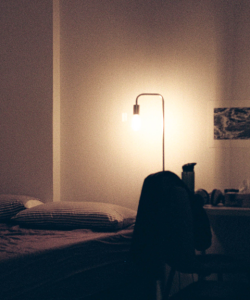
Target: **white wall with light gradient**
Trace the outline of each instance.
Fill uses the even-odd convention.
[[[165,168],[181,175],[181,166],[188,162],[196,162],[196,189],[203,188],[209,192],[213,189],[235,188],[249,175],[250,163],[249,148],[210,148],[208,141],[208,102],[213,101],[228,101],[249,100],[250,105],[249,67],[250,23],[248,16],[250,5],[247,0],[235,1],[187,1],[137,0],[133,1],[121,0],[102,1],[98,0],[60,0],[61,61],[61,200],[88,200],[113,202],[137,209],[143,179],[149,174],[162,170],[162,153],[161,100],[156,97],[144,97],[139,100],[143,125],[140,132],[133,132],[130,125],[136,95],[145,92],[155,92],[164,95],[166,113]]]
[[[210,117],[208,107],[213,101],[225,104],[239,101],[250,102],[250,18],[250,2],[246,0],[218,1],[214,0],[179,0],[175,1],[159,0],[43,0],[1,1],[1,68],[1,103],[0,192],[35,195],[45,201],[74,200],[106,201],[120,204],[137,209],[143,179],[149,174],[162,170],[161,119],[161,99],[152,97],[144,97],[139,100],[143,125],[140,132],[132,132],[130,124],[136,96],[143,92],[155,92],[164,95],[166,113],[165,168],[181,175],[181,166],[188,162],[196,162],[196,189],[203,188],[209,192],[215,188],[237,188],[243,180],[250,177],[250,159],[249,147],[211,147],[208,142]]]

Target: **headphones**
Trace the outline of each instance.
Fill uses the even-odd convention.
[[[223,193],[218,189],[214,189],[210,194],[205,190],[204,189],[200,189],[195,192],[196,195],[200,195],[202,197],[203,201],[203,205],[207,204],[211,204],[212,206],[216,206],[220,203],[224,204],[225,201]]]

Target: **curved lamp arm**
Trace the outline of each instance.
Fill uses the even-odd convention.
[[[165,142],[165,124],[164,107],[164,99],[162,95],[158,93],[140,93],[136,98],[136,102],[134,106],[133,107],[133,113],[139,115],[139,108],[138,101],[139,97],[144,96],[157,96],[161,97],[162,101],[162,105],[163,121],[163,128],[162,145],[162,149],[163,169],[164,172],[165,168],[165,146],[164,148]]]

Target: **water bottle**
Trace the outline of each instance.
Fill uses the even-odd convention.
[[[194,193],[195,187],[195,179],[194,166],[197,164],[195,163],[188,163],[182,166],[183,171],[182,174],[182,178],[183,182],[187,185],[190,190],[190,191]]]

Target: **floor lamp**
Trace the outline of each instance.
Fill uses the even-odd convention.
[[[136,102],[134,106],[133,105],[134,123],[134,128],[137,129],[139,120],[139,111],[140,106],[138,105],[138,101],[139,97],[146,96],[157,96],[161,97],[162,101],[162,105],[163,121],[163,128],[162,145],[162,154],[163,172],[165,169],[165,152],[164,143],[165,129],[164,112],[164,99],[162,95],[157,93],[140,93],[136,98]]]

